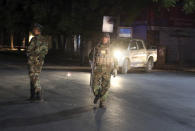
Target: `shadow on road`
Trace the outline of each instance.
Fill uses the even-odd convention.
[[[35,125],[44,124],[52,122],[60,121],[75,118],[73,117],[77,117],[83,113],[85,113],[93,110],[93,107],[91,106],[87,106],[83,107],[79,107],[72,109],[62,111],[50,114],[47,114],[35,117],[25,118],[5,119],[1,121],[0,122],[1,123],[0,128],[8,128],[15,127],[30,126]]]
[[[94,110],[95,118],[96,123],[96,127],[97,131],[101,131],[102,125],[105,123],[102,122],[104,114],[106,111],[106,109],[101,109],[99,110]]]
[[[29,104],[29,102],[26,98],[26,101],[24,96],[23,98],[20,98],[24,100],[12,100],[3,102],[0,102],[0,105],[3,106],[8,106],[12,105],[10,106],[19,105]],[[16,98],[18,99],[18,97]]]

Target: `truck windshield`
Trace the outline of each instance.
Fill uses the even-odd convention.
[[[115,47],[123,49],[128,49],[129,43],[129,39],[118,39],[120,40],[116,40],[112,41],[112,46]]]

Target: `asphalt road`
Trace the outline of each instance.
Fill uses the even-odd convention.
[[[176,72],[157,71],[150,73],[136,72],[132,72],[126,75],[120,75],[116,78],[112,78],[110,91],[106,109],[93,108],[95,107],[92,103],[93,96],[90,90],[89,83],[89,72],[70,71],[71,75],[68,79],[67,76],[68,70],[58,69],[44,69],[41,75],[41,82],[44,89],[44,94],[45,102],[41,103],[31,103],[25,100],[29,97],[29,81],[26,68],[23,66],[5,65],[1,64],[0,69],[0,131],[41,131],[45,130],[50,131],[127,131],[195,131],[195,74]]]

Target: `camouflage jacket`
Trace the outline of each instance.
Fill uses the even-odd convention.
[[[93,64],[95,65],[93,66],[104,68],[102,67],[107,67],[111,69],[116,68],[117,68],[117,63],[114,59],[110,45],[105,44],[107,45],[105,45],[100,43],[101,44],[99,44],[93,49],[91,51],[89,55],[89,60],[92,62],[94,62]]]
[[[27,54],[28,58],[37,57],[42,58],[40,59],[44,59],[45,56],[48,52],[48,43],[45,37],[44,37],[40,35],[38,36],[36,36],[32,38],[27,49]]]

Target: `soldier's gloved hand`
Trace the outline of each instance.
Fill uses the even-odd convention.
[[[115,69],[117,68],[113,69],[112,74],[115,78],[117,75],[117,69]]]
[[[44,60],[44,56],[39,56],[39,60],[42,61]]]
[[[89,60],[90,65],[93,64],[93,61]]]
[[[93,61],[89,60],[89,63],[92,69],[93,63]]]

